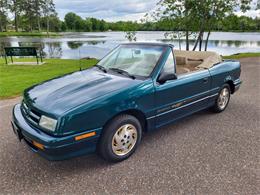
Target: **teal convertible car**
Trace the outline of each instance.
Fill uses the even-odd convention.
[[[217,113],[225,110],[229,102],[231,94],[235,93],[241,84],[240,75],[241,71],[240,62],[233,60],[222,60],[221,56],[213,52],[202,52],[174,50],[172,45],[155,43],[130,43],[118,46],[92,68],[75,72],[43,82],[24,91],[24,97],[21,103],[14,106],[12,123],[13,129],[19,140],[23,140],[33,150],[49,160],[60,160],[96,151],[107,160],[115,162],[124,160],[134,153],[140,142],[143,133],[154,130],[203,109],[210,108]]]

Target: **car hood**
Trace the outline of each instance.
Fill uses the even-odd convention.
[[[103,73],[99,71],[94,68],[86,70],[75,72],[64,76],[52,79],[37,85],[33,86],[25,91],[24,96],[26,103],[44,112],[58,116],[63,114],[65,112],[76,107],[93,99],[101,97],[105,95],[114,91],[123,90],[137,84],[141,82],[140,80],[134,80],[126,77]]]

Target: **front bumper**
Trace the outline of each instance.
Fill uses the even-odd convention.
[[[97,143],[101,130],[101,128],[90,130],[91,131],[82,132],[79,134],[60,137],[55,137],[51,136],[36,128],[29,125],[26,121],[21,112],[20,104],[17,104],[13,109],[13,117],[11,122],[14,130],[15,134],[18,135],[19,140],[24,140],[27,145],[35,152],[39,154],[45,158],[49,160],[62,160],[85,154],[91,153],[95,152]],[[85,133],[92,132],[92,130],[96,132],[95,136],[80,140],[76,141],[75,137]],[[45,148],[41,149],[35,146],[34,141],[44,146]]]

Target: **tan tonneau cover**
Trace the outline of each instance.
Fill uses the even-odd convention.
[[[177,58],[181,61],[185,61],[187,65],[188,64],[193,61],[200,61],[201,63],[195,67],[201,69],[199,68],[207,69],[218,63],[220,63],[222,60],[221,56],[218,54],[214,52],[204,51],[190,51],[178,50],[174,50],[174,53],[177,60]]]

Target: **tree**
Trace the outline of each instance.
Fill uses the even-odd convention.
[[[197,1],[195,9],[199,18],[199,34],[196,40],[193,50],[195,50],[199,42],[199,49],[201,52],[201,47],[203,39],[203,35],[205,31],[208,31],[206,40],[205,45],[205,50],[206,52],[207,48],[209,37],[214,25],[217,21],[222,21],[225,17],[227,15],[233,14],[235,8],[240,7],[241,11],[245,11],[250,8],[249,5],[251,1],[252,0],[240,0],[242,1],[234,0],[228,0],[230,1],[222,0],[199,0],[201,1]]]
[[[197,22],[198,22],[197,16],[195,11],[194,10],[195,5],[197,1],[193,0],[160,0],[158,4],[159,8],[152,14],[152,18],[153,18],[158,21],[162,19],[173,20],[176,22],[177,28],[178,26],[177,31],[184,31],[185,33],[186,50],[189,50],[190,45],[189,42],[189,38],[193,31],[195,31],[194,27],[198,26]]]
[[[40,21],[42,14],[43,16],[43,11],[45,7],[49,5],[50,1],[46,0],[47,1],[43,0],[34,0],[34,6],[36,19],[37,21],[38,31],[41,31],[41,25]]]
[[[75,30],[78,31],[83,31],[83,30],[85,26],[85,20],[84,20],[79,16],[77,16],[75,22]]]
[[[53,18],[57,18],[57,14],[55,10],[55,6],[53,2],[53,0],[45,0],[43,4],[42,5],[43,14],[46,19],[47,33],[49,36],[50,22],[50,16],[53,16]]]
[[[75,30],[75,24],[78,16],[74,13],[72,12],[70,12],[66,14],[64,20],[65,18],[65,21],[66,25],[69,30]]]
[[[76,14],[72,12],[65,14],[65,23],[67,27],[69,30],[82,31],[88,32],[95,31],[104,31],[108,30],[109,26],[109,25],[106,21],[102,20],[99,20],[95,18],[86,18],[85,20]]]
[[[23,0],[25,1],[21,4],[21,8],[19,9],[23,10],[24,14],[24,18],[27,20],[25,22],[28,26],[29,27],[25,30],[29,30],[31,33],[33,30],[34,24],[36,16],[36,11],[34,5],[34,1],[32,0]]]
[[[19,14],[22,10],[21,5],[22,7],[23,2],[24,3],[26,2],[23,0],[8,0],[8,7],[10,11],[14,14],[14,21],[15,27],[15,31],[18,32],[19,28]]]
[[[53,32],[58,32],[62,31],[62,26],[64,22],[60,21],[60,20],[57,16],[56,14],[51,14],[53,15],[49,15],[47,19],[47,17],[41,17],[41,25],[42,29],[46,29],[48,35],[48,32],[52,31]],[[66,30],[67,29],[63,30],[66,31]]]
[[[61,31],[65,32],[67,29],[66,23],[65,22],[61,22]]]
[[[205,50],[207,50],[207,45],[209,37],[213,27],[217,20],[221,20],[227,15],[233,12],[235,8],[239,7],[243,11],[249,9],[249,5],[251,0],[194,0],[162,0],[157,4],[161,7],[153,14],[154,18],[160,19],[165,18],[172,19],[176,21],[179,28],[178,30],[182,30],[185,31],[186,46],[186,50],[189,50],[189,38],[193,33],[191,32],[198,32],[198,33],[193,49],[194,51],[197,47],[198,44],[201,51],[204,32],[208,30],[206,41]]]
[[[7,30],[6,28],[7,24],[7,6],[8,8],[7,0],[0,0],[0,32],[4,31],[4,29]]]
[[[91,32],[92,30],[92,23],[90,19],[88,18],[86,18],[85,21],[84,31],[87,32]]]
[[[19,25],[20,25],[26,30],[32,31],[33,30],[38,29],[38,31],[41,31],[41,22],[42,17],[45,17],[48,21],[48,17],[46,17],[46,14],[51,15],[55,14],[55,10],[53,2],[53,0],[7,0],[8,2],[9,9],[14,16],[14,20],[15,30],[18,31],[19,29]]]
[[[108,29],[108,24],[103,20],[101,20],[100,23],[100,29],[98,30],[103,31],[107,31]]]
[[[100,21],[98,19],[94,18],[90,18],[92,25],[92,30],[95,31],[99,31],[100,29]]]

